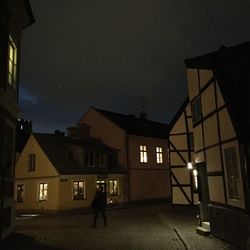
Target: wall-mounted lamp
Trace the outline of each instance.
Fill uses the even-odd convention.
[[[190,162],[187,163],[187,168],[189,169],[193,169],[193,164]]]

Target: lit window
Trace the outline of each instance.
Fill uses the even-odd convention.
[[[96,187],[98,190],[100,186],[101,187],[103,192],[106,192],[106,181],[104,180],[97,180],[96,183]]]
[[[74,181],[73,184],[73,199],[76,200],[83,200],[85,198],[84,191],[84,181]]]
[[[111,179],[113,180],[109,180],[109,196],[118,196],[118,180],[116,179]]]
[[[36,155],[34,154],[29,154],[28,157],[28,171],[35,171],[36,163]]]
[[[48,184],[46,183],[40,183],[39,186],[39,201],[45,201],[47,200]]]
[[[163,151],[162,147],[156,147],[156,157],[157,163],[163,163]]]
[[[140,145],[140,162],[145,163],[148,161],[147,156],[147,146],[143,145]]]
[[[227,179],[228,189],[228,193],[229,199],[238,199],[238,201],[241,197],[240,192],[240,180],[239,175],[240,177],[239,168],[239,167],[237,163],[237,158],[236,147],[232,147],[224,149],[225,160],[226,166]]]
[[[201,101],[200,96],[197,97],[193,100],[191,104],[192,116],[193,123],[195,123],[199,121],[200,119],[201,121],[202,116]]]
[[[24,184],[18,184],[17,187],[17,197],[16,195],[17,199],[17,202],[23,202],[24,200]]]
[[[12,87],[16,88],[17,68],[17,48],[11,36],[9,36],[9,54],[8,76],[8,82]]]

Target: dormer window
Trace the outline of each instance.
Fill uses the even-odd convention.
[[[8,55],[8,81],[9,85],[16,89],[17,71],[17,48],[11,36],[9,36]]]

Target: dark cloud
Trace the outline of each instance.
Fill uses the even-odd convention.
[[[21,108],[24,116],[32,120],[36,124],[35,129],[41,131],[52,131],[57,128],[65,128],[76,122],[89,106],[95,106],[105,109],[127,113],[140,113],[140,97],[144,96],[147,100],[146,110],[150,118],[168,123],[174,115],[187,93],[184,62],[185,58],[197,56],[218,49],[222,44],[229,46],[250,40],[250,5],[249,1],[222,0],[218,1],[176,0],[106,0],[50,0],[31,0],[36,23],[24,32],[22,44],[21,63],[21,85],[26,92],[21,91]]]

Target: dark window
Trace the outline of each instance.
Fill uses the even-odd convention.
[[[193,123],[195,123],[199,121],[200,119],[201,121],[202,116],[201,101],[200,96],[197,97],[193,100],[191,104],[192,116]]]
[[[89,154],[87,153],[85,153],[84,158],[84,164],[85,166],[89,166]]]
[[[36,163],[36,155],[34,154],[29,154],[28,157],[28,171],[35,171]]]
[[[100,157],[101,166],[104,167],[106,163],[106,155],[105,154],[101,154]]]
[[[73,199],[76,200],[83,200],[85,198],[84,191],[84,181],[74,181],[73,184]]]
[[[240,186],[239,171],[239,167],[237,161],[236,147],[229,147],[231,148],[224,149],[225,158],[227,177],[228,190],[229,198],[232,199],[239,199],[241,198],[240,191]]]
[[[17,187],[17,202],[23,202],[24,200],[24,184],[18,184]]]
[[[91,153],[89,155],[89,165],[92,166],[94,165],[94,155],[95,154]]]

